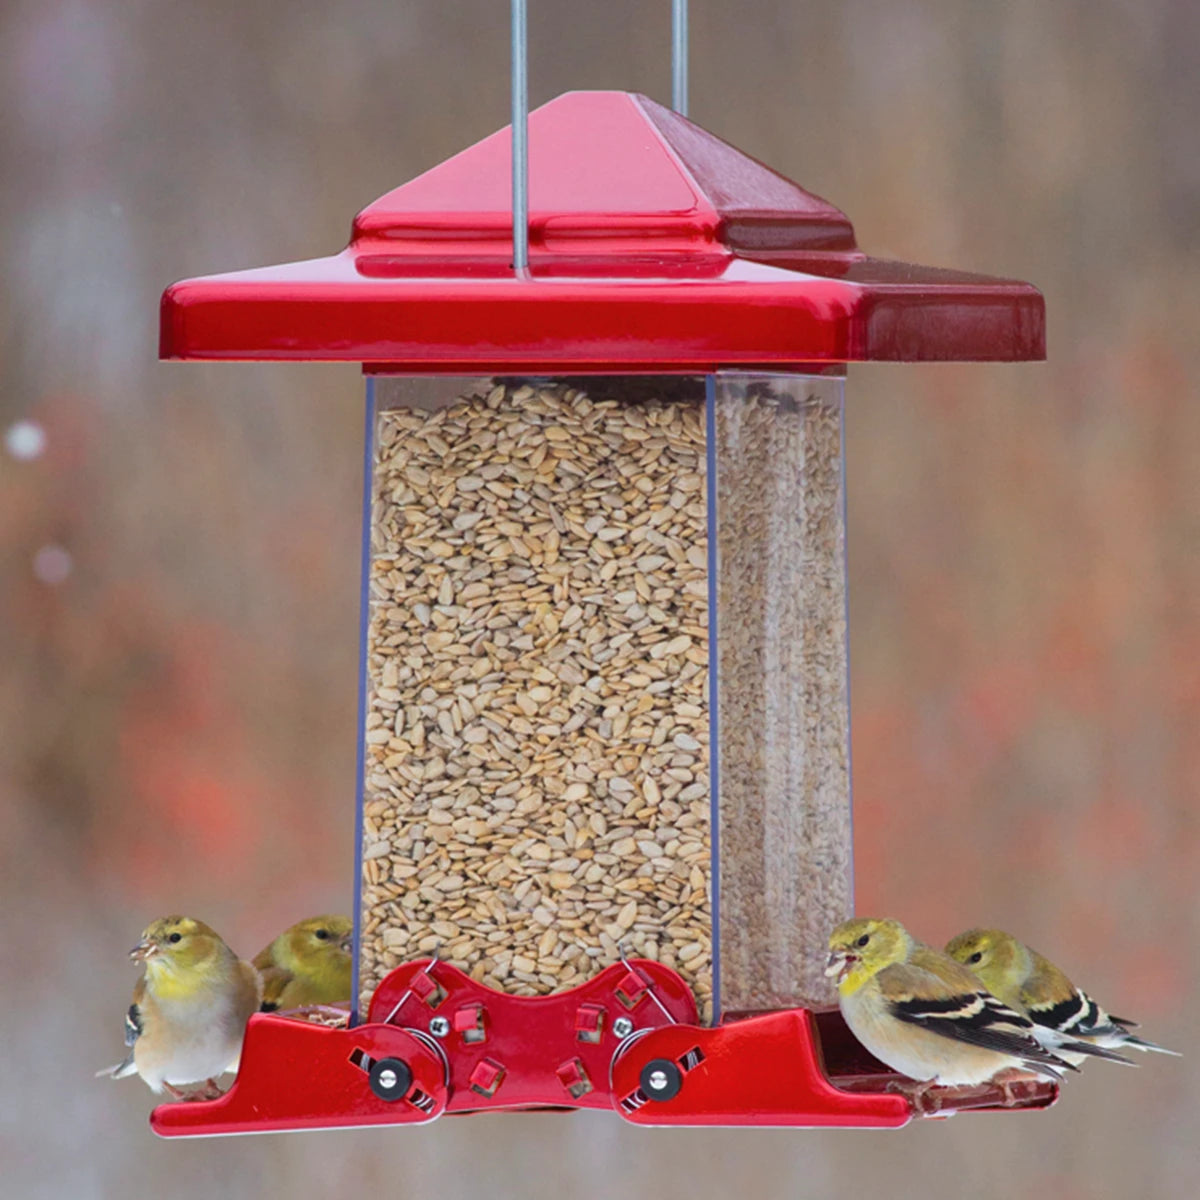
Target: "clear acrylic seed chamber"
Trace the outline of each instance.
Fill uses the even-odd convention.
[[[901,1125],[912,1113],[840,1027],[822,971],[827,931],[852,910],[843,415],[845,363],[872,360],[1017,360],[1043,357],[1043,301],[1030,285],[867,258],[843,213],[645,96],[572,92],[530,114],[529,269],[513,271],[508,129],[488,138],[372,204],[357,216],[350,245],[340,256],[177,283],[163,295],[162,352],[165,358],[358,361],[367,375],[357,927],[358,1021],[350,1030],[321,1030],[269,1015],[252,1019],[237,1083],[222,1101],[158,1109],[155,1126],[164,1134],[424,1121],[447,1111],[553,1104],[610,1108],[634,1123]]]
[[[707,376],[611,376],[485,380],[377,378],[374,387],[360,978],[364,997],[401,961],[434,951],[484,984],[518,994],[540,994],[581,982],[626,951],[673,967],[688,981],[708,1022],[715,990],[725,1010],[773,1009],[827,1001],[820,942],[851,910],[841,377],[726,371]]]

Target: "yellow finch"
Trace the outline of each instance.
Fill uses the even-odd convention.
[[[262,1011],[289,1010],[307,1006],[347,1003],[351,1000],[352,980],[352,920],[346,916],[326,915],[306,919],[285,930],[255,957],[254,964],[262,974],[264,985]]]
[[[867,1050],[891,1068],[915,1080],[939,1085],[962,1086],[984,1083],[1015,1067],[1057,1081],[1070,1064],[1041,1046],[1032,1036],[1032,1023],[984,989],[970,971],[942,953],[914,940],[898,921],[887,919],[857,918],[840,924],[830,936],[826,975],[837,979],[840,1009],[850,1029]]]
[[[216,1076],[237,1068],[246,1022],[259,1005],[261,982],[252,964],[239,959],[214,930],[202,922],[182,916],[170,916],[155,921],[145,929],[141,940],[130,952],[131,960],[144,966],[125,1020],[125,1042],[130,1049],[124,1061],[96,1074],[116,1079],[137,1073],[156,1094],[165,1091],[177,1099],[200,1092],[217,1093]]]
[[[1070,980],[1060,968],[1009,934],[995,929],[971,929],[950,940],[945,952],[971,970],[996,996],[1034,1021],[1038,1041],[1058,1054],[1065,1045],[1072,1048],[1064,1055],[1076,1063],[1085,1054],[1129,1064],[1115,1049],[1131,1048],[1169,1054],[1177,1053],[1129,1033],[1136,1023],[1120,1017],[1113,1017]]]

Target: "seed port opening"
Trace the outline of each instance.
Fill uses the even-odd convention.
[[[620,1003],[628,1010],[633,1010],[641,1001],[648,991],[648,987],[644,980],[631,968],[617,986],[615,994]]]
[[[576,1040],[590,1044],[597,1044],[602,1040],[606,1013],[603,1005],[593,1004],[582,1004],[576,1013]]]
[[[479,1062],[469,1077],[469,1084],[470,1090],[486,1098],[492,1097],[500,1088],[507,1073],[506,1068],[501,1064],[490,1058],[485,1058]]]
[[[572,1098],[577,1100],[593,1090],[593,1085],[584,1063],[578,1058],[574,1058],[560,1065],[556,1072],[558,1078],[564,1088]]]
[[[431,1010],[436,1010],[446,998],[447,992],[435,978],[426,970],[414,977],[411,984],[412,990],[419,1000]]]
[[[476,1002],[462,1007],[454,1014],[453,1027],[460,1035],[464,1044],[480,1044],[487,1040],[486,1016],[484,1007]]]

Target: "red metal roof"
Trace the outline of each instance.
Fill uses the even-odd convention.
[[[361,361],[371,369],[462,372],[705,370],[737,365],[779,367],[871,360],[1018,360],[1044,357],[1044,305],[1039,291],[1025,283],[868,258],[857,249],[851,224],[840,210],[643,95],[579,91],[561,96],[529,115],[530,270],[517,279],[511,269],[510,132],[505,128],[380,198],[357,215],[348,249],[332,257],[182,281],[168,288],[162,299],[161,355],[171,359]]]

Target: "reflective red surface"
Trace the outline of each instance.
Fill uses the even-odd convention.
[[[435,1052],[397,1026],[365,1025],[353,1030],[335,1029],[270,1014],[257,1014],[249,1020],[238,1077],[228,1092],[218,1100],[162,1105],[151,1114],[151,1127],[161,1136],[191,1136],[426,1122],[444,1111],[447,1095],[443,1064]],[[370,1059],[397,1058],[408,1064],[414,1078],[406,1098],[388,1102],[373,1093],[363,1055]]]
[[[712,1029],[676,1027],[656,1031],[635,1043],[613,1068],[613,1097],[623,1117],[638,1125],[714,1125],[900,1127],[914,1115],[905,1096],[887,1091],[851,1092],[835,1088],[823,1070],[811,1012],[792,1010],[752,1017]],[[659,1059],[696,1064],[685,1070],[678,1095],[662,1102],[646,1098],[640,1086],[641,1071],[648,1062]]]
[[[545,996],[522,997],[494,991],[447,964],[423,960],[398,967],[381,982],[371,1001],[366,1021],[407,1026],[427,1031],[440,1016],[450,1027],[438,1040],[448,1056],[450,1071],[449,1113],[480,1109],[569,1105],[573,1107],[612,1108],[608,1081],[611,1062],[625,1035],[614,1023],[623,1018],[635,1030],[653,1029],[676,1022],[693,1026],[697,1020],[695,1001],[686,983],[673,971],[647,959],[612,965],[577,988]]]
[[[447,1113],[556,1108],[611,1109],[635,1125],[899,1128],[917,1114],[908,1094],[916,1086],[887,1070],[856,1043],[836,1010],[790,1010],[744,1017],[714,1028],[700,1027],[691,990],[674,971],[646,959],[614,964],[578,988],[546,996],[519,997],[493,991],[447,964],[421,959],[394,969],[375,992],[364,1024],[352,1029],[334,1029],[276,1015],[255,1015],[249,1023],[238,1077],[228,1093],[218,1100],[161,1105],[151,1116],[153,1130],[163,1136],[191,1136],[395,1124],[421,1124]],[[936,1089],[920,1110],[928,1116],[972,1109],[1044,1109],[1058,1098],[1055,1086],[1028,1080],[1013,1085],[1007,1098],[998,1088]],[[678,1088],[668,1099],[657,1099],[645,1092],[647,1073],[666,1065]],[[372,1069],[390,1071],[391,1099],[372,1087]]]
[[[332,257],[182,281],[167,288],[162,301],[161,355],[178,359],[350,360],[402,371],[713,370],[726,365],[772,366],[874,360],[1018,360],[1044,357],[1044,305],[1038,290],[1025,283],[872,259],[858,250],[849,220],[838,209],[642,95],[596,92],[565,94],[530,116],[530,271],[519,279],[512,274],[509,196],[509,131],[504,129],[382,197],[358,214],[348,249]]]

